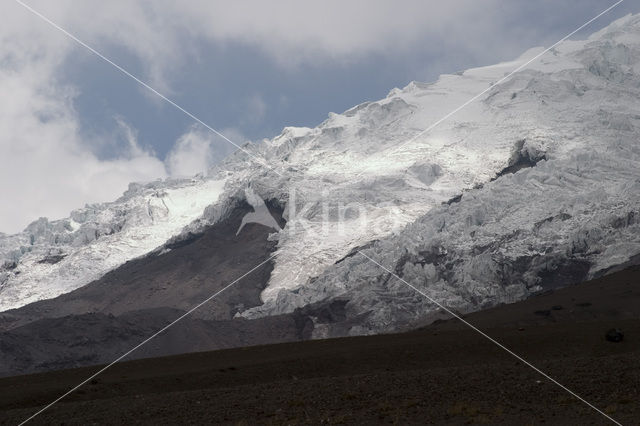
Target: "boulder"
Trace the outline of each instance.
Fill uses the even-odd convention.
[[[610,342],[620,342],[623,340],[624,336],[623,332],[619,329],[615,328],[611,328],[613,329],[608,330],[605,336],[606,340]]]

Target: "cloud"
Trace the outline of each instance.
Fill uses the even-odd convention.
[[[169,174],[176,177],[191,176],[200,173],[206,173],[213,160],[212,141],[201,132],[197,131],[193,131],[187,133],[180,137],[173,148],[167,156],[165,161]]]
[[[78,115],[73,106],[73,101],[77,93],[75,88],[58,84],[55,77],[57,69],[72,49],[67,39],[51,35],[48,28],[25,22],[23,11],[8,2],[5,12],[15,19],[7,19],[0,31],[0,144],[0,186],[2,190],[3,205],[0,211],[0,231],[11,233],[17,232],[33,220],[41,216],[56,218],[67,216],[70,210],[88,203],[112,200],[121,195],[130,181],[146,181],[166,176],[164,164],[150,153],[139,147],[131,133],[128,148],[109,160],[101,160],[92,152],[92,141],[80,137]]]
[[[417,0],[373,0],[302,2],[294,0],[229,2],[218,0],[193,0],[186,2],[163,0],[148,2],[84,0],[31,0],[31,5],[87,42],[106,49],[109,45],[124,47],[140,60],[145,76],[165,91],[170,89],[166,75],[179,70],[184,57],[204,54],[198,48],[199,42],[221,45],[239,43],[255,46],[285,68],[306,64],[324,64],[328,61],[352,62],[368,55],[381,55],[403,51],[421,55],[427,52],[441,52],[479,57],[497,49],[514,54],[522,53],[522,37],[539,34],[557,37],[547,29],[569,14],[577,15],[583,12],[589,16],[603,8],[601,0],[570,0],[560,5],[548,0],[515,0],[508,2],[497,0],[456,0],[444,2]],[[30,27],[47,25],[23,9],[10,15]],[[572,24],[560,30],[565,34],[572,28]]]
[[[522,37],[548,29],[554,23],[535,19],[535,14],[556,17],[557,2],[516,0],[512,2],[463,0],[448,2],[427,2],[420,0],[402,0],[391,2],[379,0],[304,2],[289,0],[270,2],[248,1],[231,2],[196,0],[181,2],[162,0],[150,2],[79,0],[33,0],[28,3],[85,41],[108,54],[115,47],[126,50],[136,61],[139,75],[161,91],[170,95],[171,76],[195,58],[207,52],[201,46],[243,44],[256,47],[285,70],[330,62],[348,63],[368,55],[413,54],[469,55],[477,58],[497,50],[520,53]],[[121,119],[121,132],[127,144],[106,161],[94,154],[101,141],[80,136],[79,113],[73,108],[78,89],[60,83],[59,73],[70,56],[92,54],[14,2],[4,2],[0,32],[0,176],[3,204],[0,214],[0,231],[15,232],[39,216],[64,217],[72,209],[86,203],[112,200],[124,191],[128,183],[203,171],[218,158],[220,146],[233,149],[197,128],[188,129],[164,161],[137,143],[135,132]],[[262,120],[268,110],[261,95],[257,94],[247,102],[247,110],[252,117]],[[602,9],[599,0],[576,0],[565,15],[584,9]],[[236,142],[243,139],[228,129],[222,132]]]
[[[215,164],[219,162],[226,156],[235,150],[235,147],[231,145],[226,141],[207,130],[194,126],[179,138],[172,149],[167,156],[165,162],[168,173],[173,177],[185,177],[200,174],[206,175],[208,170]],[[240,144],[244,139],[240,133],[235,129],[226,129],[221,133]]]
[[[131,181],[144,181],[166,176],[163,163],[131,141],[130,149],[113,160],[101,161],[91,151],[87,143],[79,138],[77,116],[72,107],[73,90],[52,87],[39,71],[46,72],[47,64],[32,63],[13,71],[0,69],[0,129],[0,180],[2,188],[3,207],[0,211],[0,225],[3,232],[16,232],[38,216],[61,217],[66,216],[72,208],[81,206],[86,203],[111,200],[119,196]]]

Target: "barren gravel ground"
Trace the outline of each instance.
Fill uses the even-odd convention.
[[[32,424],[421,424],[545,424],[572,425],[609,424],[607,419],[454,319],[408,333],[280,344],[130,361],[115,366],[35,419]],[[469,315],[465,318],[622,423],[640,425],[640,268],[635,267],[605,278],[534,297],[526,301]],[[17,424],[98,369],[98,366],[0,379],[0,424]],[[622,329],[626,338],[620,343],[606,342],[604,335],[611,326]]]

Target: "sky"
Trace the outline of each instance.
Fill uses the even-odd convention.
[[[592,0],[474,0],[435,1],[417,0],[377,1],[224,1],[21,0],[238,144],[274,137],[286,126],[318,126],[330,112],[342,112],[359,103],[383,98],[393,87],[403,87],[412,81],[435,81],[439,75],[516,58],[531,47],[552,45],[616,1]],[[5,0],[0,21],[0,184],[3,199],[0,210],[0,233],[17,233],[38,217],[61,218],[85,204],[115,200],[131,182],[201,174],[235,148],[13,0]],[[627,0],[572,38],[584,38],[619,17],[640,11],[640,4]]]

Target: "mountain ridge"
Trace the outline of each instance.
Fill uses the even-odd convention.
[[[359,247],[367,247],[366,254],[423,288],[427,294],[461,312],[483,309],[499,303],[516,301],[555,285],[553,275],[578,274],[582,280],[634,259],[640,251],[639,153],[635,143],[640,133],[640,15],[631,15],[616,21],[587,40],[566,41],[498,86],[492,84],[541,51],[534,48],[513,61],[442,76],[431,84],[412,82],[403,89],[392,89],[384,100],[363,103],[340,114],[332,114],[315,129],[286,127],[280,136],[246,147],[250,154],[237,151],[205,177],[132,186],[119,202],[80,209],[69,220],[33,222],[22,235],[0,237],[0,256],[6,259],[0,273],[0,311],[81,288],[134,258],[171,249],[170,245],[190,238],[222,220],[248,185],[265,200],[275,200],[283,207],[284,230],[266,237],[275,244],[276,259],[267,284],[259,296],[262,303],[235,314],[248,319],[291,313],[312,304],[344,303],[344,316],[353,320],[349,330],[316,320],[314,337],[382,332],[420,322],[438,310],[360,256],[347,256]],[[486,94],[423,136],[423,130],[488,87]],[[266,159],[270,167],[258,167],[251,155]],[[175,210],[166,206],[176,198]]]

